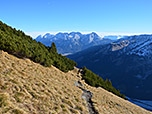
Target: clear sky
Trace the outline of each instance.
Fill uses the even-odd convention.
[[[105,33],[152,33],[152,0],[0,0],[0,20],[9,25],[32,35],[44,32],[48,32],[69,31],[92,32],[92,31],[96,32]]]

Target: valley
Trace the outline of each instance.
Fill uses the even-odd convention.
[[[152,69],[151,65],[152,63],[151,59],[152,53],[151,49],[152,49],[151,44],[152,40],[152,36],[150,35],[139,35],[135,36],[132,36],[125,38],[120,39],[116,41],[111,44],[101,45],[92,47],[85,50],[72,55],[67,56],[74,60],[78,63],[78,67],[82,67],[85,66],[89,69],[93,71],[105,79],[107,78],[111,80],[112,81],[114,86],[117,88],[124,94],[130,98],[144,100],[152,100],[151,95],[152,97],[152,87],[151,89],[152,74],[151,69]]]

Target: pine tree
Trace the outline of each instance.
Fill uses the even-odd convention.
[[[57,49],[55,44],[54,42],[51,44],[51,48],[52,52],[57,53]]]

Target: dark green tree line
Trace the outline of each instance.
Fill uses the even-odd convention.
[[[87,67],[83,67],[82,70],[83,71],[82,74],[82,79],[84,79],[86,83],[94,87],[101,87],[113,93],[118,96],[123,98],[126,99],[125,95],[121,94],[119,90],[113,87],[112,84],[111,80],[105,79],[107,80],[104,80],[99,76],[94,73],[86,68]]]
[[[61,70],[65,72],[67,72],[70,70],[74,69],[74,66],[76,66],[76,63],[73,61],[65,57],[60,54],[57,53],[57,49],[55,43],[52,43],[51,47],[47,47],[43,44],[34,40],[29,36],[25,35],[25,33],[19,30],[14,29],[9,26],[5,24],[0,21],[0,49],[6,51],[11,54],[15,55],[15,56],[23,58],[25,57],[31,59],[31,60],[47,67],[49,67],[52,65],[53,65]]]

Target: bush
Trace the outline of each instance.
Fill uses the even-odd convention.
[[[83,67],[82,69],[83,71],[82,75],[82,79],[84,79],[86,83],[94,87],[101,87],[113,93],[118,96],[123,98],[126,99],[125,95],[121,94],[120,91],[113,87],[112,84],[111,80],[105,79],[107,80],[104,80],[99,76],[94,73],[86,68],[87,67]]]

